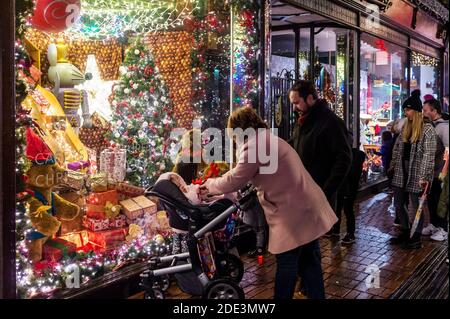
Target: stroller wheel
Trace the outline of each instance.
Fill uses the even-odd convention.
[[[164,292],[160,289],[152,289],[151,293],[146,291],[144,295],[144,299],[165,299],[165,297]]]
[[[203,293],[202,299],[245,299],[245,295],[243,290],[237,283],[230,279],[218,279],[210,282],[206,287]]]
[[[170,279],[169,275],[163,275],[165,276],[161,276],[154,280],[153,287],[153,289],[159,289],[163,291],[167,291],[167,290],[170,286]]]
[[[219,277],[227,277],[238,283],[242,280],[244,273],[244,268],[241,260],[237,256],[230,254],[217,254],[215,260],[218,273]]]

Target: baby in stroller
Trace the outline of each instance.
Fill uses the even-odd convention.
[[[243,275],[243,266],[241,260],[235,255],[229,253],[230,246],[224,244],[221,249],[217,249],[219,242],[206,235],[219,230],[226,230],[233,220],[232,216],[249,201],[256,196],[253,189],[248,190],[238,202],[234,202],[226,198],[222,198],[206,204],[193,205],[178,186],[167,177],[159,180],[147,194],[159,198],[159,202],[167,212],[169,216],[169,223],[175,233],[184,237],[185,247],[182,247],[171,256],[151,258],[150,265],[151,269],[142,274],[148,298],[160,298],[164,295],[160,288],[154,285],[157,277],[174,273],[181,291],[195,295],[201,295],[205,298],[219,298],[232,299],[244,297],[243,291],[238,285]],[[205,241],[211,245],[206,249],[207,257],[211,256],[212,264],[205,265],[204,259],[199,248],[205,246]],[[162,269],[158,267],[165,263],[170,263],[169,267]]]
[[[168,213],[169,223],[173,231],[173,247],[171,256],[159,257],[152,258],[149,263],[150,269],[142,274],[142,285],[146,291],[145,298],[164,298],[164,290],[169,286],[168,274],[174,275],[181,290],[192,295],[201,295],[205,298],[223,298],[227,299],[244,298],[244,293],[238,284],[242,278],[244,272],[243,265],[237,253],[232,255],[231,237],[233,233],[236,213],[255,193],[249,189],[237,203],[233,197],[227,198],[210,198],[209,203],[202,203],[198,193],[199,185],[195,185],[199,177],[208,177],[208,165],[202,161],[198,164],[191,160],[186,164],[180,159],[185,155],[181,151],[177,157],[176,164],[172,172],[161,175],[155,185],[146,194],[157,197],[162,208]],[[182,143],[192,145],[193,141],[194,129],[183,136]],[[189,158],[193,158],[193,149],[189,148]],[[227,170],[224,164],[221,170]],[[210,236],[211,232],[217,236]]]

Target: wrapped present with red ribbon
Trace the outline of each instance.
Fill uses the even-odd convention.
[[[126,227],[127,224],[127,220],[125,215],[118,215],[117,217],[109,219],[109,227],[112,228],[122,228]]]
[[[109,229],[109,219],[99,219],[91,218],[87,216],[84,216],[83,219],[83,226],[87,228],[92,231],[100,231],[104,230]]]
[[[45,260],[52,261],[56,262],[60,260],[64,257],[73,257],[76,253],[76,248],[77,248],[75,244],[65,240],[61,238],[51,239],[47,240],[43,247],[43,256]]]
[[[92,231],[88,232],[89,241],[107,249],[112,248],[116,246],[124,241],[127,233],[127,228],[121,228],[117,229],[113,229],[96,232]]]
[[[145,189],[140,187],[138,187],[128,183],[118,183],[116,186],[116,191],[118,192],[120,200],[123,200],[136,197],[143,195],[144,195],[145,191]]]
[[[116,190],[108,190],[110,191],[95,193],[91,193],[91,194],[87,196],[86,203],[89,204],[98,205],[102,205],[104,206],[109,202],[114,205],[118,205],[118,194]]]

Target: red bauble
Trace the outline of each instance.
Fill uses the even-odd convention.
[[[59,32],[63,31],[69,27],[78,19],[81,6],[80,0],[36,0],[36,3],[33,15],[29,22],[37,29],[47,32]]]

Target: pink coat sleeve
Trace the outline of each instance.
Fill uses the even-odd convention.
[[[258,172],[258,170],[260,165],[257,160],[256,163],[249,163],[248,158],[248,145],[244,144],[239,157],[238,163],[235,168],[234,168],[225,174],[221,177],[207,180],[204,185],[208,188],[209,192],[214,195],[219,194],[230,193],[235,192],[244,187]]]

